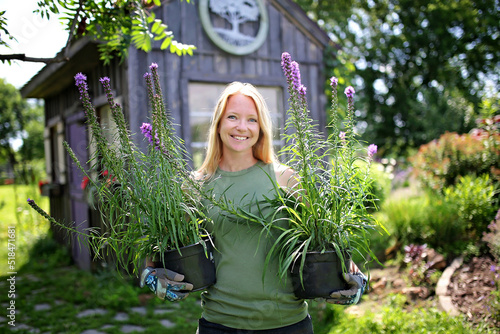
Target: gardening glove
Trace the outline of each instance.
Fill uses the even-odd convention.
[[[184,275],[179,274],[168,269],[148,267],[142,271],[140,282],[140,287],[148,286],[156,295],[158,297],[163,300],[174,301],[178,301],[186,298],[190,294],[184,291],[189,291],[193,289],[193,285],[191,283],[183,282],[184,278]]]
[[[344,273],[343,276],[349,288],[350,289],[345,290],[335,291],[330,294],[330,298],[326,298],[326,302],[334,304],[347,305],[356,304],[359,302],[367,284],[368,279],[363,273],[359,272],[353,273]]]

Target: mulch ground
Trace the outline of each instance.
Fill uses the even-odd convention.
[[[454,305],[459,311],[467,316],[471,322],[478,324],[481,322],[487,322],[496,328],[500,328],[500,322],[498,318],[498,313],[495,319],[494,313],[500,311],[500,309],[494,310],[490,307],[492,297],[492,292],[496,291],[495,280],[495,275],[500,275],[500,265],[489,257],[475,257],[469,262],[462,265],[453,275],[448,290]]]

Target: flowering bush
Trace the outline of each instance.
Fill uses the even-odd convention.
[[[493,181],[500,182],[500,135],[497,124],[500,124],[500,117],[494,117],[490,119],[482,119],[477,122],[481,126],[467,134],[445,133],[440,138],[420,147],[418,153],[410,159],[414,167],[414,172],[423,185],[439,192],[445,187],[455,184],[459,176],[463,176],[474,173],[478,175],[486,173],[490,173]]]
[[[332,120],[330,126],[330,135],[326,138],[319,133],[309,114],[306,98],[306,88],[301,82],[299,64],[291,59],[291,55],[285,52],[282,56],[282,66],[288,85],[290,107],[287,113],[285,144],[280,153],[295,172],[295,178],[298,184],[287,192],[281,191],[278,197],[278,211],[286,217],[277,219],[287,221],[286,227],[275,226],[280,230],[280,234],[269,255],[268,259],[275,253],[279,253],[280,265],[280,273],[283,278],[288,269],[298,260],[302,270],[307,251],[336,250],[340,257],[345,271],[344,255],[350,257],[353,252],[358,252],[364,256],[369,253],[375,258],[369,247],[368,240],[368,231],[380,227],[369,212],[365,204],[374,202],[369,191],[371,182],[369,177],[371,160],[377,151],[377,146],[372,144],[365,148],[357,141],[354,129],[354,112],[353,97],[355,92],[352,86],[347,87],[344,92],[347,97],[347,121],[342,131],[338,125],[337,109],[338,105],[337,89],[338,81],[335,77],[331,77],[332,97]],[[360,168],[356,162],[360,159],[366,162],[366,168]]]
[[[90,160],[91,169],[97,172],[98,178],[92,178],[66,142],[65,146],[72,158],[85,175],[81,187],[86,188],[91,187],[106,230],[90,229],[84,233],[58,222],[38,207],[34,201],[29,199],[29,204],[53,223],[78,234],[88,241],[96,254],[113,250],[116,255],[117,263],[126,269],[132,262],[136,271],[142,263],[138,260],[158,252],[161,260],[165,249],[175,249],[201,241],[202,235],[200,224],[203,220],[203,215],[198,206],[199,198],[195,198],[198,185],[190,176],[182,141],[176,136],[172,121],[166,112],[158,76],[157,65],[153,63],[150,67],[151,73],[146,73],[144,77],[146,81],[152,112],[152,124],[145,123],[141,128],[143,135],[152,143],[146,153],[134,146],[120,105],[114,102],[109,78],[101,78],[100,82],[104,87],[111,110],[113,119],[118,129],[114,143],[110,145],[103,133],[90,99],[85,75],[78,73],[75,78],[81,97],[93,143],[97,150]],[[186,187],[193,187],[192,191],[186,191]]]

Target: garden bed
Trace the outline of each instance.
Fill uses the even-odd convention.
[[[495,283],[495,270],[498,275],[497,264],[488,256],[474,258],[469,262],[464,264],[456,270],[452,277],[448,290],[449,295],[451,296],[453,305],[472,322],[476,324],[487,322],[493,326],[500,327],[500,323],[495,318],[489,305],[492,297],[492,292],[496,290]]]

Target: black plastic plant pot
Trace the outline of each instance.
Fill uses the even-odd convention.
[[[346,283],[342,275],[342,263],[336,251],[327,251],[322,253],[318,252],[307,252],[302,275],[302,282],[300,276],[300,264],[301,258],[297,259],[292,268],[291,277],[295,295],[301,299],[327,298],[332,292],[340,290],[346,289]],[[345,261],[348,262],[348,258],[344,257]]]
[[[216,279],[216,275],[215,266],[213,258],[213,254],[214,250],[211,242],[205,242],[207,248],[207,252],[205,255],[205,249],[201,243],[191,245],[180,248],[180,254],[178,250],[169,250],[164,253],[164,266],[162,262],[155,262],[155,267],[164,267],[185,276],[184,281],[193,284],[193,291],[197,291],[205,289],[214,284]]]

